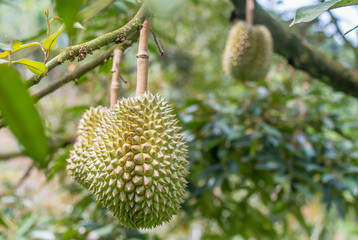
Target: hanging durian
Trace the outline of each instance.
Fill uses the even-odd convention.
[[[172,109],[165,99],[158,95],[154,96],[146,91],[148,58],[146,54],[150,23],[147,18],[141,31],[141,38],[140,47],[139,62],[144,62],[138,75],[137,97],[120,100],[112,106],[111,101],[111,110],[102,107],[92,108],[85,113],[80,121],[78,128],[78,136],[73,150],[71,151],[67,169],[74,179],[93,193],[97,195],[97,201],[107,208],[118,220],[122,224],[127,227],[138,228],[152,228],[167,222],[178,212],[184,196],[186,183],[185,177],[188,173],[186,169],[187,164],[187,145],[182,141],[183,135],[179,133],[180,129],[176,116],[172,114]],[[142,30],[145,30],[146,37],[142,37]],[[141,42],[145,44],[141,49]]]
[[[78,138],[69,160],[68,170],[80,184],[84,185],[93,193],[97,195],[97,200],[110,210],[115,217],[125,226],[136,228],[152,228],[170,220],[178,212],[183,195],[186,182],[184,178],[188,173],[185,167],[189,164],[186,160],[187,147],[182,141],[183,135],[179,134],[180,129],[177,125],[178,122],[169,104],[159,95],[153,96],[150,92],[135,98],[123,99],[117,103],[110,114],[104,114],[104,108],[92,108],[83,115],[78,128]]]
[[[243,21],[237,21],[232,27],[229,33],[224,52],[222,64],[223,64],[223,69],[225,73],[238,80],[262,80],[267,75],[272,61],[273,49],[272,37],[268,29],[262,25],[258,25],[252,26]]]
[[[171,115],[172,109],[162,97],[148,93],[135,98],[123,99],[116,104],[110,117],[102,119],[101,127],[97,128],[93,141],[93,147],[88,150],[89,162],[88,168],[90,172],[86,180],[90,191],[97,195],[97,200],[109,209],[112,213],[124,226],[136,228],[152,228],[168,221],[178,212],[183,195],[186,182],[184,178],[188,173],[186,169],[187,164],[186,157],[186,146],[182,139],[183,135],[179,134],[179,129],[175,115]]]

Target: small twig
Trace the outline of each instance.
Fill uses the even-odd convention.
[[[151,33],[153,34],[154,40],[160,54],[160,56],[163,56],[165,52],[165,50],[161,40],[160,39],[154,32],[151,28]],[[159,45],[158,43],[159,40]]]
[[[123,51],[120,49],[116,49],[114,50],[113,59],[113,64],[111,72],[112,72],[112,77],[110,93],[110,108],[112,109],[116,103],[119,97],[120,83],[120,66],[122,59],[123,55]]]
[[[0,155],[0,161],[4,161],[10,159],[22,156],[24,155],[24,152],[11,152],[13,153],[9,153]]]
[[[338,19],[333,15],[331,11],[328,11],[332,19],[332,23],[335,25],[338,32],[341,36],[346,44],[353,50],[353,53],[355,57],[355,64],[354,64],[357,69],[358,65],[358,49],[349,41],[341,30],[338,24]]]
[[[128,82],[123,76],[122,74],[119,74],[119,77],[121,81],[122,79],[123,83],[127,84]]]
[[[254,4],[254,0],[246,0],[246,21],[249,25],[253,25],[253,18]]]
[[[148,71],[149,58],[148,45],[148,41],[150,30],[150,18],[148,18],[143,22],[143,27],[140,32],[140,37],[138,49],[137,60],[137,79],[136,96],[139,96],[143,94],[147,91]]]
[[[31,164],[27,169],[23,176],[21,177],[19,181],[16,185],[16,188],[19,188],[25,181],[30,175],[30,174],[34,167],[34,164]]]

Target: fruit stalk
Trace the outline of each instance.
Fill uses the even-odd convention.
[[[150,30],[150,18],[147,18],[144,22],[140,34],[139,44],[137,58],[137,79],[136,96],[139,96],[143,94],[147,91],[148,70],[149,58],[148,45],[148,41]]]
[[[113,64],[111,72],[112,72],[112,77],[110,93],[110,108],[112,109],[113,107],[116,103],[119,97],[120,85],[120,66],[123,54],[123,51],[120,49],[115,49],[114,51],[113,60]]]
[[[253,25],[253,18],[254,4],[254,0],[246,0],[246,21],[249,25]]]

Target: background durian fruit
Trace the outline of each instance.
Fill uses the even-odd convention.
[[[244,81],[247,80],[254,80],[252,81],[262,80],[268,73],[272,60],[273,50],[273,46],[271,34],[265,26],[259,25],[250,25],[243,21],[237,21],[232,27],[229,33],[224,52],[222,64],[224,72],[235,79]]]
[[[159,95],[153,96],[150,92],[135,98],[123,99],[117,102],[110,114],[103,114],[100,123],[96,124],[94,135],[91,141],[91,146],[87,151],[82,161],[69,161],[71,171],[79,175],[73,168],[78,168],[79,172],[84,171],[85,180],[75,175],[76,180],[84,181],[84,185],[93,193],[97,195],[97,201],[109,209],[112,214],[126,227],[139,228],[152,228],[170,220],[178,212],[185,193],[186,180],[184,178],[188,173],[186,169],[187,164],[187,145],[182,141],[183,135],[179,133],[180,129],[177,125],[178,122],[169,104]],[[77,151],[72,151],[70,159],[74,158]],[[84,164],[85,168],[81,168],[80,163]],[[82,121],[93,121],[88,118]]]
[[[86,164],[89,162],[88,153],[89,148],[93,145],[91,141],[94,137],[95,130],[102,119],[104,115],[108,114],[109,109],[101,106],[94,108],[92,107],[85,112],[79,122],[77,129],[77,138],[75,142],[73,150],[71,150],[69,159],[67,159],[68,164],[67,166],[67,170],[74,178],[77,182],[86,187],[88,187],[85,181],[87,177],[88,170],[86,168]]]

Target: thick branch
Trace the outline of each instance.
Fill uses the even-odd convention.
[[[297,68],[305,71],[319,80],[331,86],[336,90],[341,91],[351,96],[358,97],[358,70],[351,68],[344,67],[341,63],[327,57],[317,50],[312,46],[304,41],[301,37],[296,34],[290,29],[274,19],[256,3],[254,11],[254,23],[265,25],[270,31],[274,40],[274,48],[275,52],[288,59],[293,66]],[[237,10],[241,19],[245,19],[245,12],[241,10],[245,8],[245,0],[232,0]]]
[[[64,76],[52,83],[47,86],[43,89],[33,95],[35,102],[36,102],[45,96],[62,87],[62,86],[75,79],[77,79],[88,72],[104,62],[106,59],[110,58],[113,51],[117,46],[115,45],[100,55],[90,62],[87,63],[70,73]]]
[[[45,88],[34,94],[33,96],[36,102],[42,98],[43,97],[51,93],[60,88],[69,82],[73,80],[77,79],[91,70],[103,63],[106,59],[110,58],[114,49],[118,47],[116,44],[109,49],[100,55],[90,62],[87,63],[75,70],[73,72],[66,75],[45,87]],[[120,45],[119,48],[123,51],[131,45],[132,41],[128,40]]]
[[[68,47],[46,64],[49,72],[50,71],[57,66],[63,63],[64,61],[69,60],[73,61],[77,56],[79,61],[83,59],[86,55],[91,53],[96,50],[104,46],[114,42],[118,43],[123,42],[131,35],[140,29],[145,19],[151,14],[146,4],[144,3],[137,13],[133,19],[129,21],[126,25],[116,30],[101,36],[88,42],[78,45]],[[28,88],[40,82],[43,76],[34,76],[24,82]]]

